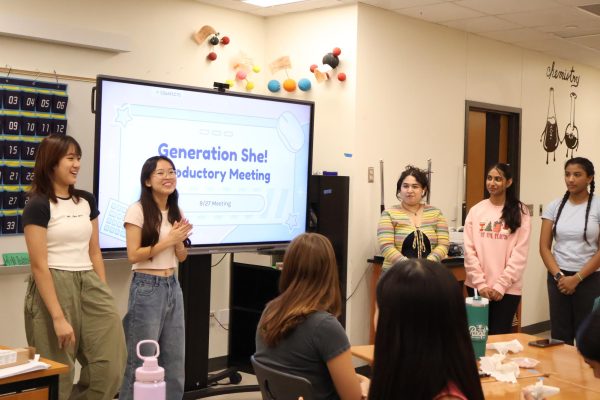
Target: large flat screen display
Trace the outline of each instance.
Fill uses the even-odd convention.
[[[126,209],[140,198],[140,169],[147,158],[157,155],[168,156],[175,164],[180,208],[194,226],[191,241],[197,253],[282,247],[307,228],[308,180],[311,170],[312,139],[314,102],[228,92],[223,93],[213,90],[98,75],[95,95],[96,119],[94,189],[100,212],[99,220],[100,244],[103,252],[123,253],[126,246],[123,222]]]

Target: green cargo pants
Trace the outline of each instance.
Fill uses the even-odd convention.
[[[68,365],[70,371],[59,376],[60,400],[76,399],[97,400],[106,400],[113,399],[121,384],[127,357],[124,335],[121,321],[114,304],[114,299],[107,285],[102,282],[94,271],[71,271],[50,269],[59,303],[67,320],[71,325],[75,334],[75,344],[69,348],[60,349],[52,320],[38,291],[34,279],[30,276],[25,299],[25,329],[28,342],[43,357]],[[82,367],[79,382],[73,386],[75,359]]]

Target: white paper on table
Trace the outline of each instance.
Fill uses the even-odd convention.
[[[36,355],[36,358],[34,360],[30,360],[26,363],[11,367],[0,369],[0,379],[9,377],[34,371],[47,369],[51,367],[49,364],[39,361],[39,355]]]
[[[499,381],[505,382],[516,383],[516,379],[520,373],[519,366],[514,362],[501,363],[505,358],[505,356],[501,354],[495,354],[489,357],[480,357],[480,368],[484,373],[488,374]]]
[[[502,342],[488,343],[485,348],[498,351],[501,354],[507,354],[509,351],[513,353],[517,353],[523,350],[523,346],[516,338],[511,341],[507,342]]]
[[[545,399],[560,393],[560,388],[552,386],[548,386],[543,384],[543,380],[540,379],[536,384],[525,387],[524,391],[532,395],[536,400],[541,399]]]

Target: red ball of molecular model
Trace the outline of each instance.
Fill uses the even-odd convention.
[[[219,39],[219,33],[217,32],[212,35],[209,40],[209,44],[214,47],[220,44],[224,46],[230,43],[230,38],[227,36],[223,36],[223,37]],[[217,59],[217,54],[213,51],[211,51],[207,56],[208,61],[213,61]]]
[[[230,37],[226,36],[219,38],[220,34],[212,27],[208,25],[205,25],[197,32],[192,35],[193,40],[199,45],[203,44],[208,38],[208,42],[211,47],[211,51],[207,54],[206,59],[210,61],[213,61],[217,59],[217,54],[214,50],[214,46],[221,44],[221,46],[229,45],[230,41]]]

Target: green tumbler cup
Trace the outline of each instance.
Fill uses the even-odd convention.
[[[489,301],[487,298],[477,297],[479,298],[468,297],[466,300],[466,307],[468,323],[468,328],[472,343],[476,359],[485,356],[486,345],[488,336],[488,319]]]

